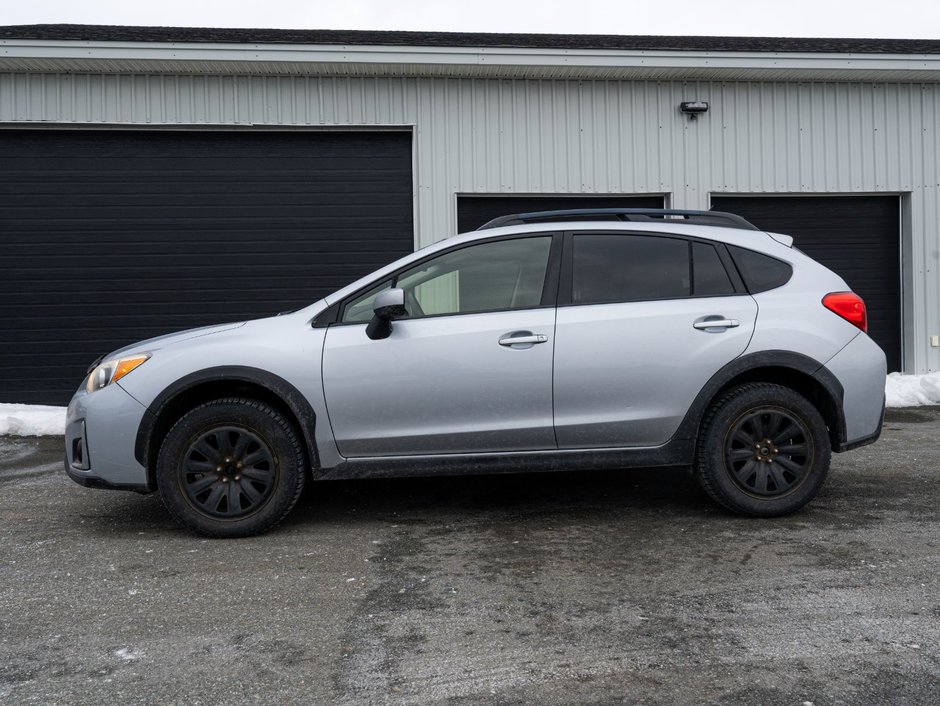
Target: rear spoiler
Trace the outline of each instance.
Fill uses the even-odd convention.
[[[776,241],[788,247],[793,247],[794,240],[793,237],[788,235],[769,232],[765,233]]]

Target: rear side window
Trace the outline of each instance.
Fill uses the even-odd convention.
[[[692,245],[693,271],[693,296],[718,296],[735,294],[734,285],[714,246],[705,243],[695,242]]]
[[[770,290],[786,284],[792,276],[792,267],[788,264],[777,259],[757,252],[734,246],[727,247],[750,293],[757,293]]]
[[[691,277],[688,241],[663,237],[614,234],[578,234],[573,238],[572,304],[591,304],[689,297],[691,289]]]

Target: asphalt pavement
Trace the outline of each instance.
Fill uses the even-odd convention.
[[[832,475],[816,502],[793,516],[771,520],[739,518],[713,505],[682,469],[313,483],[286,524],[266,536],[242,540],[205,540],[175,527],[156,496],[84,489],[68,480],[61,469],[61,439],[0,439],[0,701],[4,704],[633,704],[940,704],[940,407],[890,411],[881,442],[834,458]]]

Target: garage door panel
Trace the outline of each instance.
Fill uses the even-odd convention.
[[[336,251],[335,242],[337,233],[353,231],[355,238],[346,238],[343,242],[344,249],[362,246],[371,246],[384,252],[389,241],[381,236],[390,224],[381,218],[362,218],[360,228],[350,229],[348,221],[338,218],[318,218],[315,232],[310,230],[309,221],[289,225],[279,224],[278,229],[279,240],[327,245],[331,251]],[[134,234],[147,236],[138,239],[142,246],[160,242],[183,243],[257,241],[258,228],[243,222],[231,225],[182,229],[177,227],[166,229],[165,224],[148,225],[135,220],[132,224]],[[127,242],[128,224],[111,223],[99,228],[68,229],[70,233],[81,235],[80,239],[67,240],[58,236],[66,229],[52,228],[48,224],[41,229],[30,223],[30,228],[21,228],[3,233],[4,246],[34,246],[44,244],[109,244]],[[264,230],[273,230],[269,220]],[[361,238],[363,231],[368,235]]]
[[[762,229],[793,235],[795,246],[838,274],[865,300],[869,319],[869,334],[885,350],[889,370],[901,370],[900,222],[898,196],[799,196],[735,197],[714,195],[711,202],[715,209],[738,213]]]
[[[46,207],[39,204],[28,207],[11,207],[8,213],[8,227],[29,226],[31,219],[30,215],[37,208],[44,208],[46,221],[58,222],[59,228],[65,230],[90,230],[100,227],[131,227],[175,223],[181,227],[199,227],[201,221],[211,221],[219,227],[244,225],[245,220],[256,221],[255,225],[276,228],[280,226],[309,226],[311,218],[333,218],[338,226],[347,221],[349,208],[362,208],[364,218],[373,217],[378,223],[383,217],[383,211],[370,205],[351,202],[342,206],[278,203],[276,199],[271,199],[271,203],[242,205],[218,203],[208,203],[201,205],[154,205],[149,208],[149,214],[143,218],[139,213],[140,205],[124,203],[99,207],[81,202],[69,206],[60,204]],[[271,208],[291,208],[291,216],[280,215],[271,212]],[[80,221],[75,221],[74,210],[80,210]],[[342,197],[336,194],[333,199]]]
[[[626,194],[610,196],[528,195],[464,195],[458,197],[458,232],[470,232],[496,217],[517,213],[551,210],[590,208],[663,208],[665,198],[661,195],[647,195]]]
[[[116,238],[110,241],[98,239],[66,244],[49,243],[55,250],[56,255],[46,255],[36,252],[38,243],[25,243],[9,244],[4,248],[8,254],[19,259],[23,268],[35,265],[52,266],[57,260],[69,265],[83,259],[90,265],[100,261],[100,255],[90,252],[90,246],[105,246],[117,257],[123,254],[137,259],[166,256],[166,249],[185,243],[189,254],[195,257],[213,255],[223,246],[227,249],[227,253],[233,256],[241,256],[270,253],[270,245],[259,243],[256,235],[246,235],[227,240],[221,237],[209,239],[201,238],[199,242],[188,242],[187,237],[181,237],[163,239],[139,245],[125,245],[123,238]],[[347,242],[344,247],[344,254],[336,254],[330,239],[304,241],[299,239],[281,239],[287,247],[279,253],[284,257],[300,255],[309,256],[318,256],[321,261],[345,263],[345,253],[360,253],[364,255],[379,256],[386,252],[382,243],[364,242]]]
[[[0,131],[0,261],[3,265],[0,292],[0,401],[65,403],[94,357],[133,341],[191,327],[260,317],[305,305],[413,250],[411,136],[401,132],[276,132],[12,131]]]
[[[49,186],[56,186],[61,192],[60,203],[85,203],[110,205],[132,199],[149,206],[171,198],[166,204],[191,201],[201,204],[203,199],[217,198],[225,202],[232,193],[254,196],[261,194],[290,203],[297,201],[297,197],[308,197],[310,186],[318,186],[321,190],[317,200],[324,206],[336,205],[328,197],[341,194],[364,204],[372,203],[367,189],[377,188],[411,196],[410,184],[402,184],[394,188],[376,172],[371,173],[372,178],[356,184],[337,183],[335,179],[355,179],[356,171],[350,170],[348,174],[325,174],[319,179],[305,179],[296,174],[272,173],[262,182],[253,182],[233,177],[227,172],[206,173],[179,178],[172,184],[162,184],[155,188],[147,181],[148,190],[146,194],[140,194],[141,184],[133,180],[96,178],[96,184],[108,187],[108,193],[103,194],[91,191],[83,184],[76,184],[74,180],[87,178],[89,174],[75,173],[31,184],[20,182],[0,182],[0,186],[5,192],[18,197],[18,205],[27,206],[30,199],[43,201]],[[213,190],[194,195],[191,188],[206,184],[211,179]]]
[[[203,276],[232,278],[250,276],[305,276],[310,267],[297,263],[298,256],[317,256],[318,265],[328,264],[345,265],[345,260],[340,256],[293,250],[274,254],[260,250],[230,250],[227,245],[220,245],[217,251],[187,252],[187,264],[179,264],[179,254],[167,253],[129,254],[114,252],[107,253],[108,265],[100,265],[103,256],[92,254],[61,256],[51,256],[44,260],[30,256],[23,258],[23,263],[16,272],[11,272],[9,278],[27,281],[42,273],[58,271],[67,276],[80,269],[83,277],[97,277],[115,273],[127,278],[135,278],[149,274],[155,268],[172,268],[175,273],[184,274],[188,271],[196,270]],[[257,256],[263,256],[263,262],[252,262]]]

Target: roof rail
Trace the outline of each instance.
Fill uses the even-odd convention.
[[[759,231],[757,227],[738,215],[727,212],[665,209],[619,208],[584,208],[533,212],[505,215],[491,220],[480,226],[477,230],[545,221],[553,221],[569,219],[593,220],[606,218],[632,222],[678,222],[682,224],[716,226]]]

